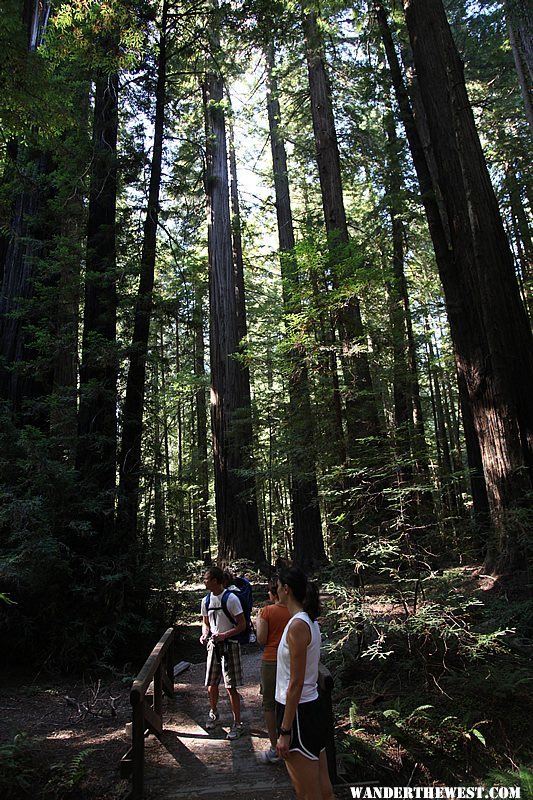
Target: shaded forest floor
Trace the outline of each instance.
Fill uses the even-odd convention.
[[[378,785],[521,785],[523,797],[533,797],[533,602],[512,592],[495,579],[484,574],[478,565],[444,569],[383,584],[377,580],[357,591],[341,590],[334,583],[323,628],[331,636],[326,661],[337,679],[335,695],[338,749],[343,775],[350,782],[374,782]]]
[[[528,796],[533,754],[532,640],[533,606],[531,600],[510,598],[504,589],[474,566],[455,568],[385,584],[376,577],[365,588],[354,588],[337,568],[324,583],[324,612],[322,625],[326,647],[325,660],[334,675],[339,771],[345,784],[373,782],[377,785],[490,785],[504,781],[518,786],[517,769],[522,769],[522,798]],[[137,666],[126,665],[122,672],[88,674],[84,681],[58,678],[44,673],[2,676],[0,695],[0,795],[7,800],[67,800],[120,800],[129,786],[119,778],[118,762],[129,746],[124,727],[130,718],[129,689]],[[206,657],[199,643],[199,604],[203,591],[200,585],[179,585],[170,603],[177,611],[179,630],[176,659],[198,664]],[[256,603],[262,605],[266,592],[264,583],[253,590]]]

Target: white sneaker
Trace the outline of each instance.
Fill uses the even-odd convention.
[[[280,758],[277,754],[276,750],[271,747],[270,748],[259,753],[258,759],[260,763],[269,764],[280,762]]]
[[[227,739],[231,740],[235,740],[241,737],[245,731],[243,722],[238,724],[234,723],[227,734]]]
[[[219,718],[219,713],[210,709],[205,726],[205,730],[210,730],[214,729],[217,725]]]

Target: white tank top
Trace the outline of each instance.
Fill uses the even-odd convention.
[[[314,701],[318,696],[317,682],[318,678],[318,668],[320,656],[321,635],[318,622],[312,621],[306,612],[302,611],[296,613],[289,621],[284,630],[278,647],[275,698],[278,703],[285,704],[290,675],[290,655],[287,640],[287,635],[290,625],[297,619],[301,619],[309,625],[311,635],[311,639],[307,647],[306,667],[303,687],[299,703]]]

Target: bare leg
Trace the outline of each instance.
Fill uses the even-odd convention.
[[[235,724],[240,724],[241,720],[241,698],[239,693],[236,688],[227,688],[228,693],[233,714]]]
[[[275,750],[277,741],[277,736],[276,713],[274,710],[268,710],[264,709],[264,716],[267,729],[272,748]]]
[[[218,701],[219,695],[219,685],[212,685],[207,687],[208,695],[209,697],[210,707],[215,713],[217,710]]]
[[[333,789],[330,779],[329,774],[326,752],[324,749],[320,754],[319,763],[319,770],[320,784],[322,795],[322,800],[335,800]]]
[[[297,796],[298,800],[323,800],[320,781],[319,761],[314,761],[296,752],[291,752],[285,762],[290,777]]]

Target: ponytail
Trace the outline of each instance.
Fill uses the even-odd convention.
[[[308,581],[307,583],[306,592],[303,603],[303,609],[309,616],[312,621],[315,621],[320,614],[321,608],[319,596],[319,591],[317,586],[314,582]]]
[[[320,608],[319,591],[317,585],[309,580],[303,571],[297,567],[290,567],[279,570],[279,580],[281,585],[288,585],[292,591],[295,599],[303,605],[303,609],[309,616],[312,621],[316,620],[320,613]]]

